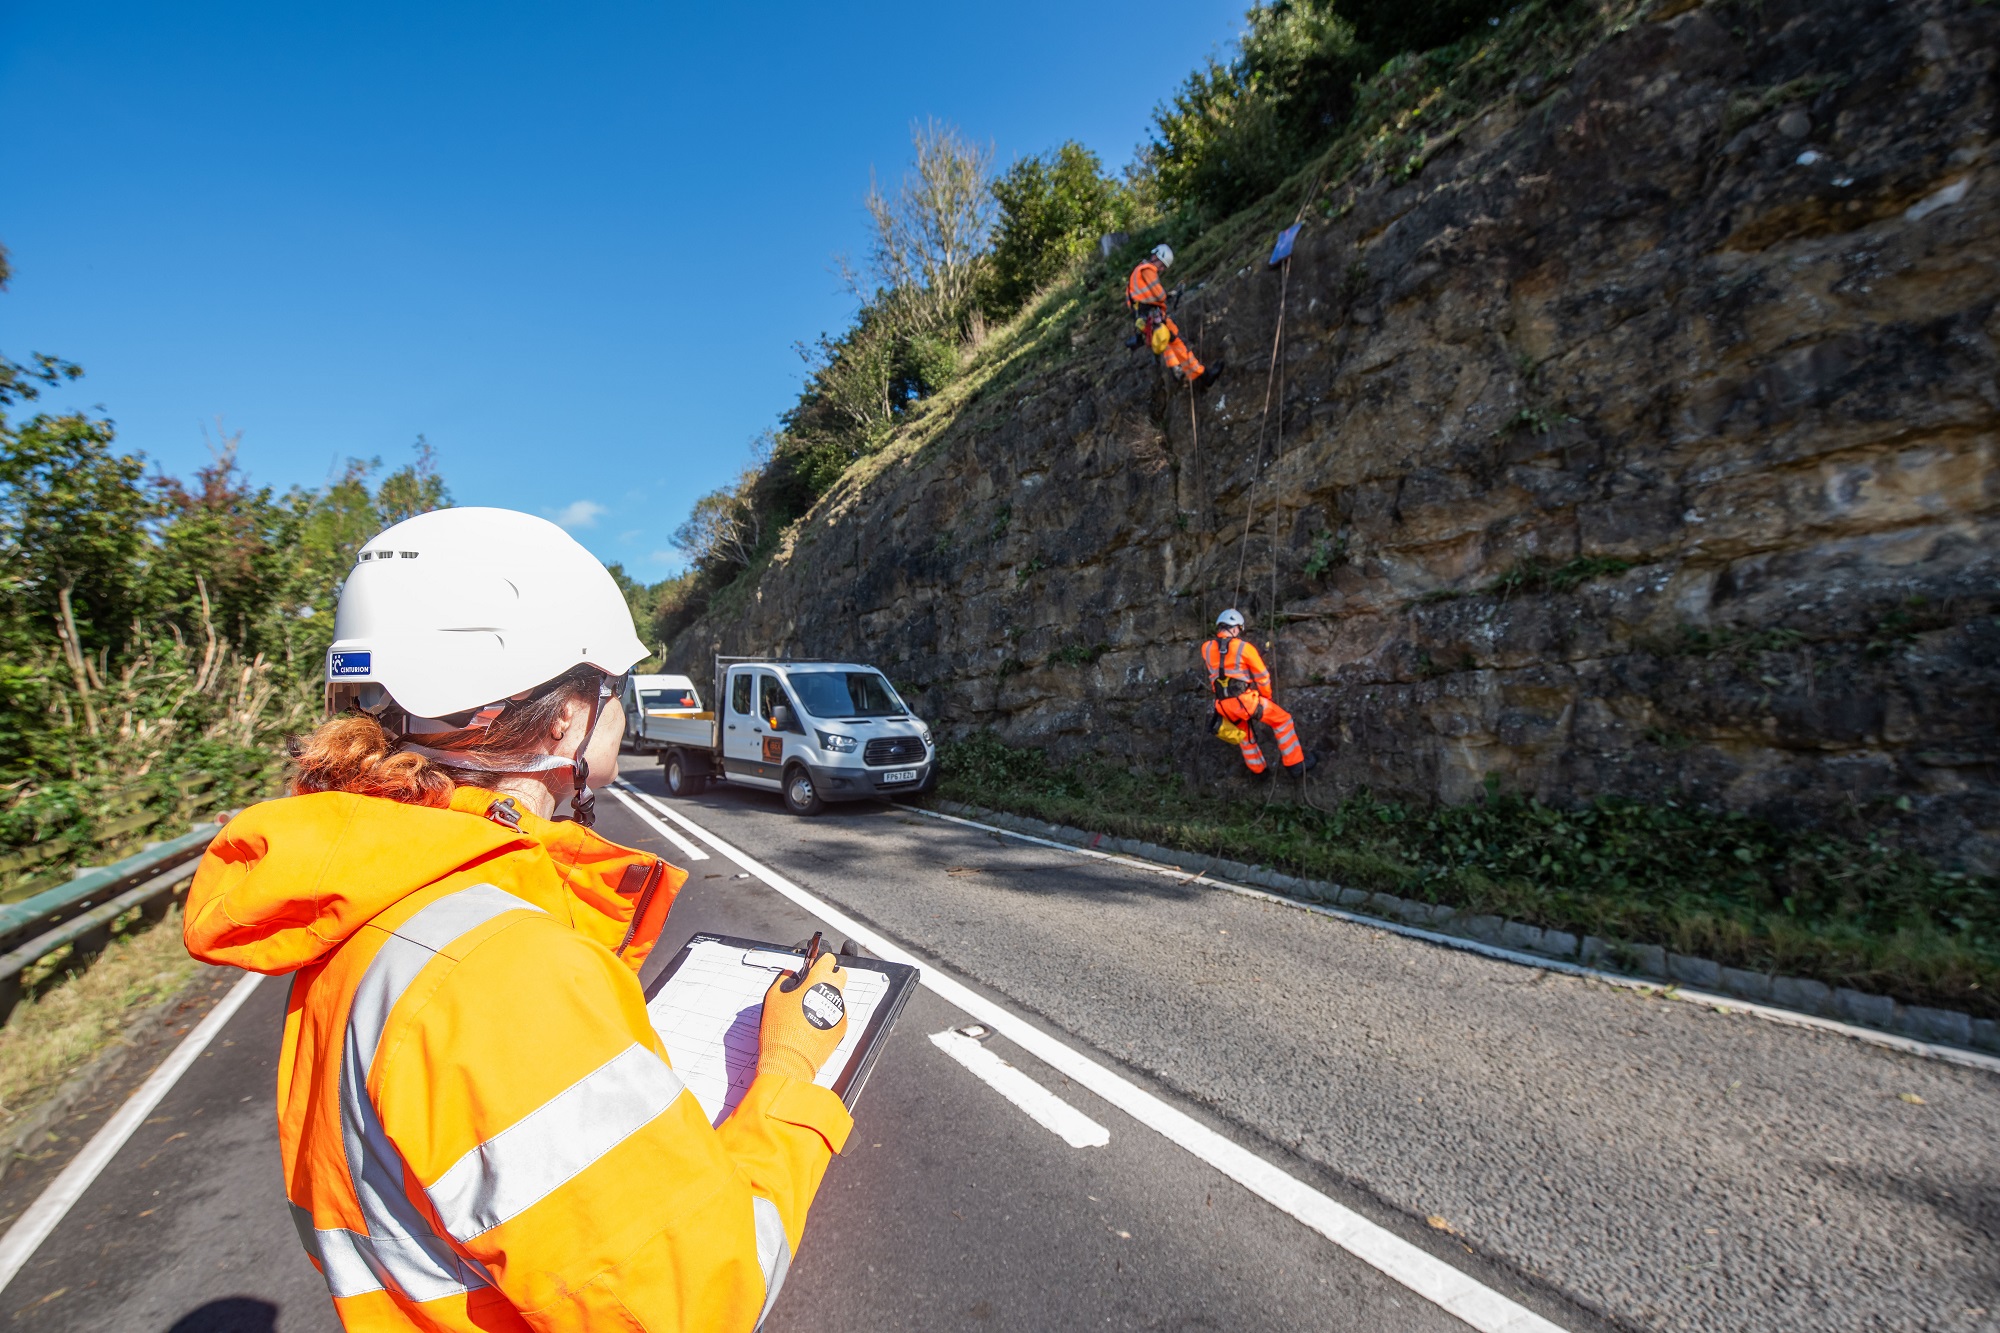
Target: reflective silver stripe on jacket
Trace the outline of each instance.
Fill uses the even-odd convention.
[[[766,1298],[758,1319],[759,1326],[768,1315],[786,1278],[792,1256],[791,1249],[781,1213],[774,1201],[753,1193],[752,1199],[756,1246],[759,1264],[764,1273],[767,1291]]]
[[[659,1056],[635,1043],[504,1130],[465,1154],[425,1190],[450,1234],[462,1244],[516,1216],[568,1182],[666,1110],[684,1089],[679,1079]]]
[[[294,1218],[307,1249],[319,1262],[332,1294],[341,1299],[389,1287],[417,1303],[492,1285],[479,1265],[457,1253],[450,1241],[438,1236],[403,1189],[405,1162],[387,1135],[367,1091],[367,1080],[391,1011],[424,966],[462,936],[505,912],[542,910],[492,885],[475,885],[432,902],[399,927],[371,960],[352,997],[341,1066],[341,1121],[348,1172],[366,1230],[313,1229],[311,1217],[295,1209]]]

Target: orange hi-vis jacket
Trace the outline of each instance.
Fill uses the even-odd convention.
[[[1126,296],[1129,307],[1141,308],[1150,306],[1164,308],[1167,298],[1167,293],[1161,281],[1161,269],[1157,262],[1149,258],[1139,263],[1129,275]]]
[[[495,794],[462,787],[446,810],[333,791],[257,804],[230,822],[210,847],[189,893],[184,930],[189,951],[200,960],[293,977],[278,1076],[279,1137],[293,1219],[348,1331],[752,1330],[778,1292],[822,1176],[853,1124],[837,1096],[813,1084],[760,1074],[728,1120],[714,1128],[672,1070],[647,1015],[635,971],[655,942],[685,873],[577,826],[520,815],[518,829],[486,815]]]
[[[1273,697],[1271,677],[1258,650],[1240,635],[1229,640],[1214,635],[1203,642],[1201,650],[1212,690],[1218,679],[1223,678],[1247,682],[1266,699]]]

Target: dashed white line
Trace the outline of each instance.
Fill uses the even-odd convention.
[[[654,831],[680,849],[685,856],[694,861],[709,859],[708,855],[676,831],[664,824],[637,802],[643,801],[663,811],[665,807],[645,793],[631,787],[621,779],[606,788]]]
[[[931,1035],[931,1042],[1018,1107],[1031,1118],[1075,1148],[1106,1146],[1111,1138],[1107,1129],[1052,1093],[972,1037],[948,1029]]]
[[[0,1241],[0,1291],[8,1285],[142,1123],[265,977],[260,973],[247,973],[212,1009],[43,1192]]]
[[[900,946],[758,862],[675,809],[655,803],[667,817],[791,901],[886,959],[922,968],[922,984],[1098,1096],[1324,1236],[1343,1249],[1483,1333],[1565,1333],[1556,1325],[1340,1204],[1094,1060],[1059,1041],[948,975],[936,964]]]

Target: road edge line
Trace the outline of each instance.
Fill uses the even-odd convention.
[[[710,859],[708,854],[688,842],[686,838],[663,824],[632,798],[636,797],[651,803],[651,799],[647,794],[632,787],[622,777],[615,780],[605,788],[638,817],[695,861]]]
[[[0,1291],[4,1291],[113,1158],[264,979],[261,973],[247,973],[209,1012],[37,1198],[0,1240]]]
[[[1373,917],[1217,879],[1204,873],[1189,878],[1185,869],[1036,836],[960,816],[896,802],[898,809],[1074,854],[1091,857],[1362,926],[1494,959],[1675,999],[1724,1012],[1740,1012],[1776,1024],[1824,1032],[1914,1056],[2000,1074],[2000,1057],[1907,1037],[1745,999],[1607,971],[1433,931],[1385,918]]]
[[[1323,1236],[1363,1262],[1483,1333],[1566,1333],[1560,1327],[1435,1256],[1369,1220],[1063,1042],[964,985],[939,966],[897,944],[747,855],[683,814],[663,806],[664,814],[783,896],[888,960],[921,967],[923,984],[951,1004],[988,1025],[1075,1082]]]

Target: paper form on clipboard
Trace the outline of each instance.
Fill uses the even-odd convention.
[[[755,1075],[760,1023],[765,994],[781,972],[793,971],[804,960],[801,953],[782,946],[725,936],[695,935],[647,995],[649,1017],[680,1080],[696,1098],[711,1124],[719,1124],[735,1109]],[[842,957],[843,993],[848,1020],[848,1032],[815,1081],[840,1095],[851,1111],[881,1045],[916,980],[918,969],[870,958]]]

